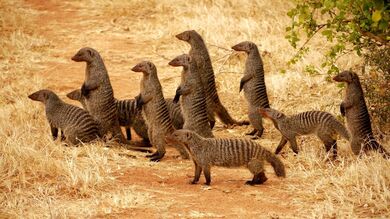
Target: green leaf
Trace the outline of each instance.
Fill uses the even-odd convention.
[[[377,23],[377,22],[381,20],[382,17],[381,12],[380,10],[375,10],[372,15],[372,18],[373,22]]]

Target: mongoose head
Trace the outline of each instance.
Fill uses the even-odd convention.
[[[98,52],[97,51],[93,49],[88,47],[85,47],[81,49],[71,58],[73,61],[80,62],[85,62],[89,63],[93,62],[96,58],[100,56]]]
[[[131,70],[135,72],[141,72],[145,74],[146,75],[148,75],[153,72],[156,71],[156,67],[155,66],[152,62],[148,61],[143,61],[134,66]]]
[[[69,98],[69,99],[79,101],[83,100],[82,99],[81,90],[79,89],[77,89],[65,95]]]
[[[268,118],[274,121],[275,120],[277,120],[285,118],[286,116],[281,112],[271,108],[261,108],[260,107],[259,112],[263,117]]]
[[[358,75],[355,73],[351,71],[344,71],[340,73],[334,77],[333,78],[334,81],[341,82],[345,82],[349,84],[355,81],[359,81]]]
[[[179,142],[185,145],[187,149],[189,149],[193,147],[196,147],[197,144],[190,144],[191,140],[197,137],[198,137],[196,133],[188,130],[182,129],[178,130],[175,130],[172,134],[167,136],[166,139],[167,142]]]
[[[42,102],[42,103],[46,104],[49,99],[58,98],[58,96],[53,92],[49,90],[43,89],[45,90],[40,90],[36,92],[31,94],[28,96],[31,100],[38,101]]]
[[[256,45],[252,42],[248,41],[246,41],[239,43],[232,47],[233,50],[238,51],[243,51],[247,53],[250,53],[255,47],[256,49]]]
[[[182,66],[189,66],[191,62],[191,60],[192,60],[190,56],[186,54],[181,54],[183,55],[180,55],[175,58],[168,63],[170,65],[175,67]]]
[[[190,43],[195,40],[201,40],[203,41],[201,36],[194,30],[188,30],[176,35],[176,39],[177,38],[180,40],[185,41],[189,43]]]

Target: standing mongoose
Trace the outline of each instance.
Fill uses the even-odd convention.
[[[337,150],[336,135],[338,134],[349,141],[350,136],[344,125],[337,120],[334,116],[329,113],[321,111],[309,111],[290,116],[287,116],[281,112],[270,108],[260,108],[259,112],[263,117],[268,118],[273,122],[275,126],[282,134],[282,138],[275,152],[276,155],[281,151],[289,140],[291,149],[296,153],[298,153],[298,147],[296,141],[296,136],[314,134],[323,142],[327,153],[332,149],[332,157],[333,159],[337,157]]]
[[[240,90],[238,91],[244,90],[244,94],[249,106],[248,105],[249,110],[248,114],[249,120],[254,129],[252,132],[248,133],[250,135],[256,135],[261,138],[264,129],[262,122],[262,116],[258,112],[258,107],[264,108],[268,108],[270,107],[265,84],[264,77],[264,72],[263,63],[257,47],[253,42],[245,41],[231,47],[236,51],[242,51],[246,52],[248,56],[245,64],[245,68],[244,75],[241,79],[240,84]]]
[[[270,162],[275,172],[278,177],[285,177],[285,168],[281,160],[272,153],[253,141],[248,139],[208,138],[204,138],[192,131],[183,129],[184,130],[176,130],[172,135],[167,137],[167,141],[178,141],[184,144],[190,153],[195,165],[195,176],[191,183],[196,184],[199,180],[202,171],[203,169],[206,180],[206,185],[210,185],[211,182],[210,171],[211,166],[236,167],[246,165],[250,171],[254,176],[252,180],[246,182],[246,184],[253,185],[264,183],[267,179],[264,172],[264,161]]]
[[[201,36],[194,30],[188,30],[176,35],[177,38],[190,44],[191,48],[189,54],[196,64],[202,83],[206,96],[207,105],[209,118],[212,129],[215,123],[215,118],[214,113],[218,116],[223,123],[229,126],[236,125],[247,125],[250,123],[247,121],[237,121],[231,117],[226,109],[222,104],[217,93],[215,81],[215,77],[210,57],[206,46]]]
[[[118,115],[115,102],[113,90],[110,81],[105,65],[99,53],[95,50],[91,48],[86,47],[79,50],[72,58],[73,61],[80,62],[86,62],[85,80],[81,89],[81,93],[85,99],[86,110],[101,124],[103,135],[110,134],[116,139],[123,143],[127,143],[121,131],[119,124]]]
[[[382,145],[379,144],[374,137],[372,131],[370,118],[365,101],[363,92],[358,75],[351,71],[343,71],[334,77],[333,80],[340,82],[344,82],[347,84],[345,96],[340,106],[340,110],[342,115],[346,117],[347,126],[351,135],[351,148],[354,154],[359,155],[361,151],[376,150],[381,153],[382,153],[385,158],[390,158],[390,153],[385,150]]]
[[[190,56],[185,54],[178,56],[169,62],[169,65],[176,67],[181,66],[184,68],[181,74],[181,83],[176,92],[176,95],[174,101],[181,97],[181,105],[184,118],[184,124],[183,128],[194,131],[201,136],[207,138],[214,137],[212,133],[208,118],[207,111],[207,107],[205,93],[203,89],[202,83],[195,64]]]
[[[64,102],[53,92],[49,90],[40,90],[28,96],[31,99],[35,101],[39,101],[45,104],[46,117],[49,123],[54,141],[58,135],[58,129],[61,129],[65,137],[65,143],[72,145],[76,145],[80,143],[84,143],[89,142],[98,138],[101,136],[100,131],[100,126],[98,122],[86,111],[78,107],[68,104]]]
[[[137,72],[142,72],[143,75],[140,86],[140,94],[136,97],[137,105],[138,107],[142,107],[142,112],[147,123],[148,129],[148,134],[151,144],[157,148],[156,152],[149,156],[152,161],[159,161],[165,156],[165,147],[167,144],[165,140],[166,136],[171,134],[175,130],[172,124],[172,121],[169,114],[166,102],[164,98],[162,88],[157,75],[157,70],[154,64],[148,61],[143,61],[132,68],[132,71]],[[174,144],[184,159],[188,159],[189,155],[183,146],[178,144]]]
[[[119,100],[115,100],[118,112],[119,121],[119,125],[125,128],[126,132],[127,140],[131,140],[131,132],[130,128],[132,127],[136,133],[138,135],[142,138],[145,143],[149,143],[149,139],[147,133],[147,126],[145,121],[140,110],[137,109],[135,99],[131,99]],[[173,123],[174,129],[183,129],[184,119],[181,111],[180,104],[173,102],[173,98],[167,98],[166,101],[169,113]],[[79,88],[65,95],[70,99],[78,101],[82,104],[83,108],[86,110],[85,101]]]

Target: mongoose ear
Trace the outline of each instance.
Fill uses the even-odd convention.
[[[94,54],[92,50],[89,49],[87,50],[90,57],[94,57]]]
[[[191,56],[187,56],[187,60],[189,64],[190,63],[192,59]]]

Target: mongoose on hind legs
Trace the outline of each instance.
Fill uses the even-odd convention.
[[[210,123],[213,127],[213,123],[215,123],[214,113],[218,116],[223,123],[229,126],[236,125],[247,125],[250,123],[247,121],[237,121],[231,117],[226,109],[222,104],[217,93],[215,81],[215,77],[210,57],[206,46],[201,36],[194,30],[188,30],[176,35],[176,39],[177,38],[190,44],[191,48],[188,54],[193,58],[198,70],[206,96],[207,105],[209,116]]]
[[[340,106],[340,110],[342,115],[346,117],[347,126],[351,135],[351,148],[354,154],[359,155],[363,151],[372,150],[376,150],[381,153],[382,153],[385,158],[390,159],[390,153],[385,150],[382,145],[379,144],[374,137],[372,131],[370,118],[365,101],[363,92],[358,75],[351,71],[343,71],[334,77],[333,80],[340,82],[345,82],[347,85],[345,96]]]
[[[282,134],[282,138],[275,152],[276,155],[281,151],[287,142],[289,140],[291,149],[296,153],[298,153],[298,147],[296,141],[296,136],[311,134],[315,134],[324,144],[327,153],[332,149],[332,158],[337,158],[337,145],[335,135],[339,134],[345,139],[349,140],[349,134],[345,127],[335,117],[329,113],[320,111],[309,111],[290,116],[287,116],[279,111],[269,108],[262,108],[258,110],[263,117],[271,119],[275,126]]]
[[[207,112],[207,107],[205,93],[201,81],[200,77],[196,68],[195,64],[190,56],[185,54],[178,56],[169,62],[169,65],[176,67],[181,66],[184,68],[181,74],[181,83],[176,92],[176,98],[181,96],[181,104],[182,110],[184,117],[184,129],[192,130],[197,133],[203,137],[214,137],[211,130],[209,123]]]
[[[167,137],[167,141],[177,141],[183,143],[187,148],[190,153],[195,165],[195,177],[191,183],[194,184],[198,182],[203,169],[206,181],[206,185],[210,185],[211,181],[210,170],[212,166],[237,167],[246,165],[250,171],[254,176],[252,180],[246,182],[246,184],[253,185],[264,183],[267,179],[264,172],[264,160],[271,164],[275,172],[278,177],[285,177],[286,175],[284,165],[278,157],[255,142],[248,139],[208,138],[204,138],[192,131],[183,129],[184,130],[176,130],[172,135]]]
[[[58,129],[61,129],[65,137],[65,142],[72,145],[76,145],[82,142],[86,143],[96,139],[101,136],[100,131],[100,126],[98,122],[86,111],[78,107],[68,104],[64,102],[53,92],[49,90],[40,90],[28,96],[30,99],[41,102],[45,105],[46,117],[49,123],[54,140],[57,138],[58,133]]]
[[[246,52],[248,56],[245,64],[245,68],[244,75],[240,82],[240,93],[243,88],[245,97],[248,103],[249,112],[248,114],[249,120],[254,129],[252,132],[248,133],[250,135],[256,135],[260,138],[262,136],[264,128],[263,129],[262,116],[258,112],[258,107],[264,108],[268,108],[270,107],[265,84],[264,78],[264,74],[263,63],[257,47],[253,42],[245,41],[231,47],[236,51],[242,51]]]
[[[161,85],[159,81],[156,68],[154,64],[147,61],[143,61],[132,68],[132,71],[137,72],[142,72],[143,74],[140,87],[140,94],[136,98],[138,107],[142,106],[142,112],[146,120],[148,127],[148,135],[152,145],[156,147],[158,151],[147,157],[151,157],[151,161],[159,161],[165,156],[165,147],[167,144],[165,140],[166,136],[171,134],[175,130],[172,124],[172,121],[169,114],[166,102],[164,98]],[[183,146],[178,144],[174,144],[183,158],[188,159],[189,155]]]
[[[122,133],[119,125],[118,116],[113,91],[107,71],[103,61],[99,53],[95,50],[91,48],[86,47],[79,50],[72,58],[73,61],[80,62],[86,62],[85,80],[81,89],[81,93],[85,98],[86,109],[101,125],[103,135],[110,134],[116,139],[123,143],[127,143]]]

